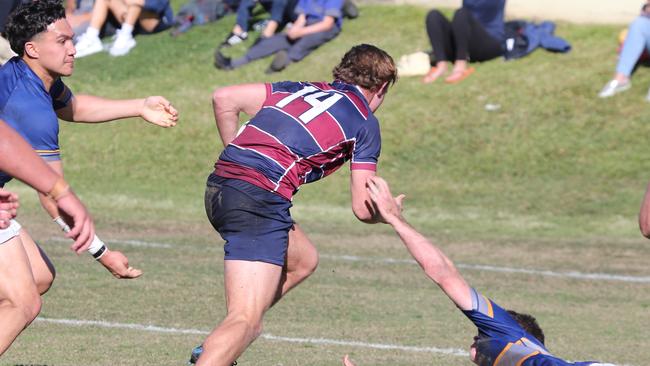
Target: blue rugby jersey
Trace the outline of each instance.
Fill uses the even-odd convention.
[[[20,57],[14,57],[0,68],[0,118],[17,131],[35,150],[43,159],[52,161],[60,159],[58,135],[59,131],[58,119],[55,110],[67,106],[72,98],[72,93],[59,78],[54,82],[50,90],[46,90],[42,81]],[[12,178],[6,174],[0,171],[0,186],[2,186]]]
[[[237,137],[225,148],[215,166],[215,174],[222,177],[239,179],[278,194],[290,200],[302,184],[313,182],[334,172],[350,159],[350,169],[362,169],[375,171],[380,152],[381,142],[379,123],[372,113],[367,102],[356,86],[343,83],[281,82],[267,85],[267,97],[260,111],[241,130]]]
[[[573,363],[565,361],[554,356],[534,337],[525,331],[508,312],[495,303],[472,288],[471,292],[472,298],[472,310],[462,312],[477,326],[479,333],[479,340],[476,344],[477,352],[484,360],[481,366],[595,366],[599,365],[608,366],[604,364],[599,364],[594,361],[588,362],[577,362]]]

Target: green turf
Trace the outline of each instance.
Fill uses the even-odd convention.
[[[615,41],[619,27],[559,24],[558,33],[572,42],[573,51],[565,56],[538,51],[521,61],[480,63],[474,76],[457,85],[422,85],[418,78],[402,78],[390,92],[379,113],[383,140],[379,174],[387,178],[397,192],[407,193],[406,215],[432,238],[440,242],[454,260],[472,264],[648,276],[648,246],[637,231],[636,216],[648,176],[646,105],[645,99],[650,73],[642,67],[634,77],[631,91],[604,101],[595,96],[612,74],[616,60]],[[74,76],[66,81],[75,92],[119,98],[159,94],[168,97],[182,113],[178,127],[167,131],[136,120],[93,126],[62,123],[61,138],[66,177],[92,210],[102,238],[143,240],[173,244],[172,249],[110,245],[128,254],[133,264],[146,270],[144,278],[131,282],[116,281],[86,257],[77,258],[62,244],[48,239],[59,234],[43,217],[31,192],[13,183],[24,199],[21,219],[52,257],[58,268],[57,282],[46,297],[42,317],[96,320],[210,330],[223,314],[221,243],[203,216],[203,183],[222,147],[212,117],[210,94],[216,87],[235,83],[286,80],[329,80],[331,69],[350,46],[364,41],[376,44],[395,56],[428,48],[423,22],[427,9],[408,6],[364,6],[359,19],[347,22],[341,35],[298,64],[272,77],[263,73],[270,60],[261,60],[233,73],[214,70],[211,52],[234,25],[232,16],[173,39],[167,33],[138,38],[138,45],[127,57],[112,58],[104,54],[78,60]],[[329,339],[443,348],[466,348],[474,334],[471,325],[413,265],[345,262],[324,257],[316,274],[269,313],[264,331],[277,336]],[[647,365],[649,292],[648,284],[577,280],[470,270],[462,270],[472,284],[505,306],[535,313],[545,329],[550,350],[569,359],[594,359],[638,366]],[[0,364],[97,365],[180,365],[203,337],[35,323],[13,345]],[[324,181],[303,187],[296,198],[293,213],[323,254],[386,258],[409,258],[388,228],[356,223],[349,205],[348,175],[345,167]],[[468,365],[466,358],[419,352],[371,350],[362,347],[297,344],[261,339],[240,360],[240,365],[334,365],[347,352],[362,365]],[[487,103],[500,104],[499,111],[486,111]]]

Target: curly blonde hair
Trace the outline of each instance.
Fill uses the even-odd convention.
[[[393,58],[386,52],[373,45],[365,44],[361,44],[351,48],[343,57],[341,61],[333,70],[333,76],[335,80],[339,80],[349,84],[353,84],[364,88],[373,92],[378,92],[381,87],[385,84],[389,86],[393,84],[397,81],[397,70]]]

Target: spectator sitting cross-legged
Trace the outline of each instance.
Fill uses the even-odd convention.
[[[114,41],[109,50],[111,56],[124,56],[137,44],[132,34],[145,34],[156,33],[169,28],[173,23],[173,12],[168,0],[96,0],[93,9],[89,27],[79,38],[75,46],[77,51],[76,58],[83,57],[102,51],[103,46],[99,36],[101,27],[109,18],[109,11],[122,26],[116,33]]]
[[[640,15],[629,25],[626,37],[621,50],[615,73],[614,78],[607,83],[599,93],[599,97],[606,98],[629,89],[631,85],[630,77],[636,65],[644,51],[650,47],[650,0],[643,5]],[[650,90],[646,99],[650,102]]]
[[[340,33],[342,22],[342,12],[343,0],[299,0],[295,10],[298,17],[291,27],[284,32],[276,34],[268,38],[260,38],[260,41],[253,45],[244,56],[233,60],[223,55],[219,48],[215,53],[215,66],[220,69],[229,70],[242,66],[254,60],[276,54],[266,73],[279,72],[291,63],[300,61],[318,47],[334,38]]]
[[[237,12],[236,23],[231,32],[222,43],[222,46],[232,46],[240,43],[248,38],[249,25],[254,7],[259,3],[266,11],[270,13],[270,18],[265,23],[260,36],[262,38],[268,38],[272,36],[287,24],[296,20],[295,8],[298,0],[242,0],[238,7]]]
[[[458,83],[473,73],[475,69],[468,65],[469,60],[481,62],[493,59],[503,55],[503,44],[505,39],[504,16],[505,0],[463,0],[462,7],[456,11],[451,22],[441,13],[437,10],[431,10],[426,17],[426,28],[432,46],[435,59],[429,72],[423,79],[423,83],[432,83],[447,72],[449,62],[454,61],[452,73],[444,80],[448,83]]]

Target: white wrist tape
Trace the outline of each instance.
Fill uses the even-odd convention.
[[[98,260],[106,253],[107,249],[106,244],[95,235],[92,242],[87,251],[97,260]],[[66,233],[70,232],[70,228],[61,217],[57,217],[52,220]]]
[[[106,253],[107,249],[107,248],[103,241],[102,241],[95,235],[91,244],[89,248],[88,247],[88,252],[97,260],[98,260]]]
[[[52,220],[60,227],[63,232],[67,233],[72,230],[70,228],[60,216],[57,217]]]

